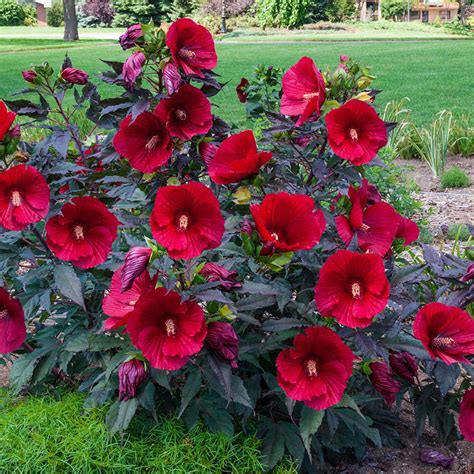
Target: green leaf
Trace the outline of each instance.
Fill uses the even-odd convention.
[[[268,431],[263,440],[262,452],[264,456],[264,461],[269,470],[274,468],[278,462],[282,459],[285,451],[285,440],[283,435],[278,428],[277,425],[273,425]]]
[[[85,331],[76,334],[66,341],[65,347],[64,347],[66,351],[71,352],[80,352],[85,351],[89,349],[89,334]]]
[[[234,436],[234,429],[232,417],[229,413],[224,399],[212,397],[208,395],[207,396],[201,397],[199,401],[199,407],[203,415],[205,423],[210,430],[215,433],[223,433],[230,437]]]
[[[81,283],[73,268],[65,265],[57,265],[54,271],[55,284],[57,287],[59,292],[77,304],[84,308],[84,301]]]
[[[39,358],[39,355],[34,352],[26,354],[16,359],[10,371],[10,383],[14,389],[14,393],[17,394],[20,392],[23,387],[29,383],[33,375],[33,373]]]
[[[325,410],[315,410],[308,407],[304,406],[301,411],[300,424],[300,431],[303,443],[308,453],[310,453],[311,440],[311,436],[317,432],[323,420],[325,414]]]
[[[347,394],[344,394],[341,400],[335,407],[335,408],[339,407],[344,408],[350,408],[354,410],[362,417],[364,416],[360,410],[359,406],[357,404],[354,399]]]
[[[200,370],[195,370],[189,374],[186,383],[183,388],[182,393],[180,411],[179,409],[178,417],[181,417],[186,408],[190,402],[196,395],[198,393],[201,386],[202,379]]]
[[[109,429],[111,433],[121,432],[127,429],[136,411],[138,406],[138,402],[136,398],[131,399],[126,401],[118,401],[114,403],[107,414],[106,419],[106,424]]]

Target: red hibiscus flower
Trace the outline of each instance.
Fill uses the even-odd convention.
[[[217,57],[214,42],[211,34],[207,29],[188,18],[182,18],[174,22],[169,29],[166,36],[166,43],[170,50],[174,61],[183,71],[187,75],[194,74],[200,77],[205,77],[201,70],[205,69],[209,70],[214,68],[217,64]]]
[[[389,407],[393,405],[396,399],[397,394],[401,388],[401,384],[393,378],[393,374],[388,366],[385,362],[372,362],[369,366],[372,371],[369,378],[376,391],[380,393]]]
[[[318,410],[323,410],[338,403],[342,397],[348,381],[352,373],[352,367],[355,357],[350,348],[346,346],[335,332],[325,327],[312,327],[306,329],[303,334],[297,335],[293,341],[293,347],[282,351],[278,356],[276,362],[278,383],[285,392],[288,398],[303,402],[306,406]]]
[[[341,158],[348,160],[353,164],[358,166],[370,162],[376,155],[379,150],[387,144],[387,131],[384,123],[379,117],[373,108],[366,103],[357,99],[352,99],[340,107],[329,112],[326,117],[326,122],[328,134],[328,142],[335,154]]]
[[[351,186],[349,190],[349,196],[352,206],[349,217],[341,216],[337,216],[335,219],[337,231],[346,246],[350,245],[355,233],[357,236],[357,242],[360,249],[382,256],[384,256],[390,248],[392,244],[399,226],[400,217],[393,208],[388,204],[381,201],[367,207],[368,192],[363,188],[357,189]]]
[[[314,200],[310,197],[305,195],[282,193],[266,195],[261,204],[256,204],[249,206],[261,239],[265,244],[269,243],[282,252],[286,252],[311,249],[320,239],[326,224],[323,212],[314,208]]]
[[[163,287],[144,293],[135,306],[134,311],[128,316],[127,331],[130,335],[133,345],[142,351],[144,356],[148,359],[152,367],[163,370],[176,370],[184,366],[191,356],[196,354],[201,350],[207,331],[203,310],[195,301],[182,302],[179,294],[173,291],[168,292]]]
[[[176,93],[165,99],[161,100],[154,112],[166,125],[170,134],[183,140],[189,140],[197,135],[207,133],[212,125],[212,118],[210,102],[201,90],[189,84],[183,84]]]
[[[403,241],[403,245],[407,246],[414,242],[418,239],[420,231],[416,223],[413,221],[398,214],[399,218],[399,222],[395,236],[395,239],[400,239]]]
[[[245,78],[242,78],[240,82],[236,87],[236,91],[238,98],[241,103],[245,103],[247,100],[248,93],[247,95],[246,89],[249,85],[249,81]]]
[[[198,182],[191,182],[184,185],[163,187],[158,190],[153,211],[150,220],[152,233],[156,241],[161,245],[166,248],[170,256],[175,259],[190,259],[199,255],[205,250],[216,248],[220,245],[224,230],[224,220],[220,210],[219,202],[210,189]]]
[[[119,222],[103,203],[94,197],[74,197],[71,202],[64,205],[60,214],[53,217],[46,223],[47,242],[48,246],[59,259],[67,261],[80,268],[85,269],[94,267],[104,262],[107,258],[117,234]]]
[[[115,329],[126,324],[128,315],[133,311],[135,305],[143,293],[148,290],[154,288],[156,280],[152,280],[147,270],[143,272],[139,277],[135,279],[130,289],[122,291],[122,282],[124,266],[120,266],[114,273],[109,290],[102,302],[102,311],[109,317],[104,323],[104,329],[107,330]]]
[[[113,144],[116,151],[127,159],[132,167],[144,173],[150,173],[155,171],[168,162],[172,152],[172,142],[168,131],[160,118],[149,112],[145,112],[141,114],[132,122],[132,115],[127,116],[120,124],[120,128],[113,140]]]
[[[16,113],[8,110],[4,102],[0,100],[0,142],[3,141],[6,135],[13,123],[16,117]]]
[[[0,353],[5,354],[16,350],[20,348],[26,339],[26,327],[23,308],[21,304],[18,300],[11,297],[9,293],[5,289],[0,287]]]
[[[374,316],[378,314],[386,307],[390,291],[390,285],[386,276],[382,258],[372,254],[361,254],[345,250],[339,250],[329,257],[322,267],[319,276],[315,289],[315,299],[319,311],[323,316],[334,317],[341,324],[352,328],[365,327],[370,325]]]
[[[307,57],[303,57],[285,73],[282,80],[283,95],[282,96],[280,110],[282,114],[290,116],[299,116],[295,125],[300,126],[308,120],[312,114],[319,116],[321,107],[325,100],[325,83],[322,75],[311,58]]]
[[[0,173],[0,225],[9,230],[19,231],[25,229],[28,225],[42,220],[47,214],[49,210],[50,200],[50,191],[46,181],[39,171],[33,167],[21,164]]]
[[[464,438],[469,441],[474,442],[474,389],[470,389],[465,392],[463,399],[461,403],[459,421],[459,428]]]
[[[229,137],[224,140],[211,160],[208,166],[209,177],[217,184],[224,184],[237,183],[245,179],[258,174],[260,168],[270,160],[272,156],[272,152],[258,152],[254,135],[251,130],[247,130]]]
[[[469,363],[465,357],[467,355],[474,354],[474,321],[467,312],[459,308],[438,303],[430,303],[421,308],[416,316],[413,328],[414,336],[421,341],[426,350],[433,359],[438,358],[448,365],[457,362]]]

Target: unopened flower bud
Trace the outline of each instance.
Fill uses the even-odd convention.
[[[123,50],[126,50],[132,48],[137,44],[143,43],[142,39],[143,35],[142,28],[140,24],[134,24],[127,29],[126,32],[119,37],[119,43]]]
[[[244,217],[242,223],[241,228],[241,232],[248,235],[248,236],[252,236],[254,229],[254,227],[251,221],[246,217]]]
[[[178,91],[181,83],[181,76],[177,67],[174,63],[168,62],[165,66],[163,70],[163,81],[169,96]]]
[[[239,341],[234,329],[231,324],[224,322],[213,322],[208,325],[207,332],[206,343],[209,349],[211,350],[222,359],[229,361],[231,367],[236,368],[238,364],[237,364]]]
[[[374,362],[369,365],[372,372],[369,377],[372,384],[376,391],[380,393],[388,406],[392,406],[394,404],[397,394],[401,388],[401,384],[393,378],[393,375],[385,362]]]
[[[473,279],[474,279],[474,263],[471,263],[468,267],[465,275],[461,277],[461,281],[463,282],[467,282]]]
[[[210,162],[216,153],[218,149],[218,147],[211,143],[202,141],[199,145],[199,152],[202,159],[207,166],[208,166]]]
[[[247,100],[248,95],[245,89],[249,86],[249,82],[246,78],[242,78],[240,82],[236,87],[236,91],[238,98],[241,103],[245,103]]]
[[[79,69],[69,67],[62,70],[61,74],[61,78],[65,81],[71,84],[80,85],[85,85],[88,81],[88,77],[89,77],[87,73]]]
[[[127,88],[131,90],[134,88],[137,79],[142,71],[143,65],[145,62],[145,55],[141,52],[137,51],[127,58],[123,66],[122,73],[123,79]]]
[[[38,77],[37,73],[33,70],[26,70],[21,72],[24,80],[30,83],[35,83]]]
[[[143,382],[147,379],[148,375],[144,363],[136,358],[123,363],[119,369],[119,399],[122,401],[126,401],[135,397],[138,389]]]
[[[394,373],[400,377],[406,380],[411,384],[414,384],[415,377],[417,374],[417,362],[414,356],[407,352],[401,352],[399,353],[394,353],[390,354],[389,358],[390,366]]]
[[[241,283],[237,282],[236,278],[239,274],[235,271],[230,271],[223,267],[215,263],[209,262],[200,270],[199,274],[203,275],[209,282],[221,282],[220,286],[226,290],[229,290],[233,288],[237,288],[241,287]]]
[[[122,284],[121,289],[122,293],[129,290],[132,286],[136,278],[143,274],[147,267],[152,253],[152,249],[145,247],[132,247],[126,255],[121,275]]]

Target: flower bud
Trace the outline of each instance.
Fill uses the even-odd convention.
[[[237,367],[238,350],[239,344],[238,338],[231,324],[224,322],[213,322],[208,325],[206,341],[208,348],[221,358],[228,361],[233,368]]]
[[[242,223],[241,228],[241,232],[248,235],[248,236],[252,236],[254,229],[254,227],[251,221],[246,217],[244,217]]]
[[[402,352],[398,353],[394,353],[390,354],[389,358],[390,366],[394,373],[400,377],[406,380],[413,385],[418,368],[416,358],[408,352]]]
[[[70,67],[64,68],[61,73],[61,76],[63,80],[71,84],[81,85],[85,85],[88,81],[88,74],[82,70]]]
[[[269,241],[264,243],[262,248],[260,251],[260,256],[273,256],[276,250],[276,247],[274,242]]]
[[[440,466],[448,470],[452,465],[453,459],[441,453],[430,448],[421,448],[419,452],[419,458],[421,462],[426,464]]]
[[[210,162],[216,153],[218,149],[218,147],[211,143],[202,141],[199,145],[199,152],[202,159],[207,166],[208,166]]]
[[[372,372],[369,377],[372,384],[376,391],[380,393],[388,406],[392,406],[396,400],[396,395],[401,388],[401,384],[393,378],[393,375],[385,362],[374,362],[369,365],[369,367]]]
[[[174,63],[168,62],[165,66],[163,70],[163,81],[167,91],[169,95],[171,95],[178,91],[181,83],[181,76],[177,67]]]
[[[119,369],[119,399],[122,401],[126,401],[136,396],[138,388],[147,379],[148,375],[144,363],[137,359],[133,359],[122,363]]]
[[[21,129],[20,124],[16,124],[13,128],[10,129],[9,133],[8,133],[11,138],[19,138],[21,135]]]
[[[236,91],[238,98],[241,103],[245,103],[247,100],[248,95],[245,89],[249,86],[249,82],[246,78],[242,78],[240,82],[236,87]]]
[[[248,186],[241,186],[232,194],[233,200],[233,202],[238,205],[244,205],[249,203],[252,197],[251,191],[250,190]]]
[[[24,80],[30,83],[35,83],[38,77],[37,73],[33,70],[26,70],[21,72]]]
[[[148,264],[152,253],[152,249],[145,247],[132,247],[126,255],[121,275],[121,291],[122,293],[129,290],[132,286],[134,281],[146,270]]]
[[[123,66],[122,74],[126,87],[131,90],[133,89],[137,79],[141,73],[143,65],[145,61],[145,55],[141,52],[135,52],[130,56],[128,57]]]
[[[345,55],[340,55],[340,61],[341,63],[345,63],[349,61],[349,56]]]
[[[471,263],[468,267],[465,275],[461,277],[461,281],[463,282],[467,282],[473,279],[474,279],[474,263]]]
[[[144,42],[139,40],[143,37],[143,33],[142,28],[140,24],[134,24],[127,29],[126,32],[119,37],[119,43],[123,50],[126,50],[132,48],[137,44],[143,43]]]
[[[235,281],[238,274],[236,271],[230,271],[223,267],[215,263],[209,262],[200,270],[199,274],[204,276],[209,282],[221,282],[221,287],[226,290],[229,290],[233,288],[240,288],[242,283]]]

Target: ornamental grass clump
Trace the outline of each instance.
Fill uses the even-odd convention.
[[[360,459],[369,445],[381,446],[397,442],[397,408],[404,399],[415,405],[417,434],[421,436],[427,419],[446,443],[460,438],[454,413],[462,406],[459,427],[469,440],[470,398],[460,403],[472,384],[472,298],[467,259],[438,253],[428,245],[410,253],[420,234],[416,223],[394,209],[387,194],[366,179],[367,169],[383,165],[376,153],[386,145],[393,124],[384,123],[374,106],[376,95],[369,70],[346,56],[335,71],[320,72],[312,58],[303,57],[283,75],[280,112],[259,106],[268,126],[258,144],[252,130],[237,131],[217,116],[210,99],[224,87],[214,69],[218,61],[211,33],[190,19],[179,19],[170,26],[134,25],[120,40],[131,56],[124,63],[109,61],[101,79],[116,88],[117,96],[103,98],[87,72],[75,70],[68,57],[59,72],[46,62],[24,74],[29,87],[21,92],[24,97],[2,103],[0,194],[1,253],[0,344],[4,359],[12,362],[11,384],[18,393],[40,385],[68,384],[86,393],[85,406],[108,406],[107,423],[112,432],[126,430],[133,419],[148,423],[167,413],[179,415],[190,429],[202,421],[213,432],[254,434],[261,439],[266,466],[271,469],[288,452],[302,471],[335,455],[354,454]],[[22,127],[42,127],[48,134],[40,143],[21,140],[17,117],[29,118]],[[76,109],[91,122],[88,136],[81,135],[73,119]],[[258,99],[258,94],[248,93],[246,105]],[[64,104],[69,95],[76,103],[71,109]]]

